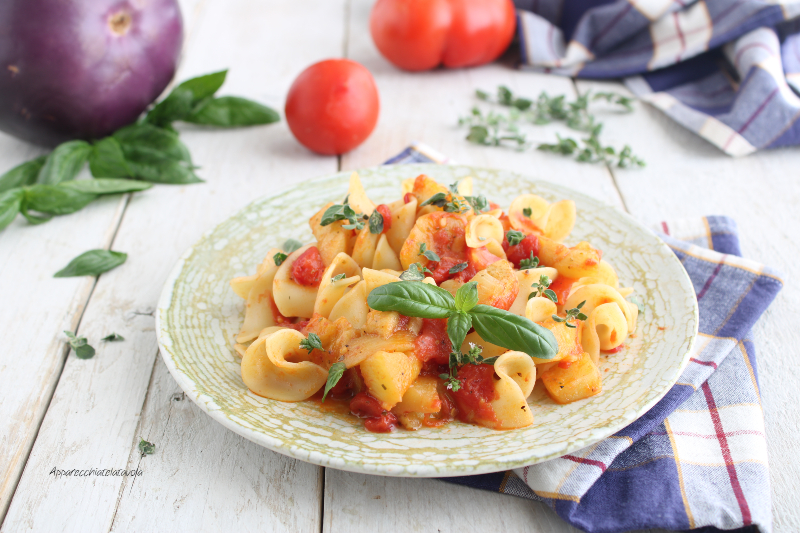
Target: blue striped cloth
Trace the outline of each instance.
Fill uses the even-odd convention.
[[[673,119],[733,156],[745,155],[760,149],[800,144],[800,100],[793,90],[800,91],[800,1],[721,0],[516,0],[522,65],[542,71],[583,78],[624,78],[629,89],[641,99],[660,109]]]
[[[685,267],[696,289],[700,313],[699,336],[687,368],[667,395],[640,419],[611,437],[589,447],[557,459],[509,472],[445,479],[445,481],[546,502],[563,520],[587,532],[619,532],[633,529],[660,528],[679,530],[706,528],[728,530],[743,528],[771,532],[771,505],[766,442],[758,383],[755,348],[749,331],[783,286],[779,275],[767,267],[741,257],[736,224],[730,217],[710,217],[662,224],[656,229]],[[444,162],[443,155],[417,143],[386,163]]]

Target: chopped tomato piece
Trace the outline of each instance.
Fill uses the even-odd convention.
[[[475,365],[469,364],[461,367],[457,375],[461,385],[458,391],[451,392],[458,409],[458,419],[464,422],[471,422],[475,420],[483,420],[496,421],[496,416],[490,402],[498,398],[494,386],[494,369],[492,365]]]
[[[419,335],[415,340],[415,353],[418,359],[424,363],[431,361],[437,364],[447,365],[449,362],[449,355],[451,351],[451,344],[447,332],[447,323],[446,319],[423,319],[423,324]]]
[[[377,211],[382,215],[384,224],[383,229],[383,233],[387,232],[391,228],[392,222],[391,211],[389,207],[385,204],[381,204],[376,207]]]
[[[557,277],[548,288],[555,292],[558,297],[557,305],[564,305],[569,295],[572,285],[578,280],[575,278],[570,278],[562,276]]]
[[[534,235],[527,235],[522,241],[515,245],[510,245],[505,237],[502,244],[507,256],[508,261],[514,264],[515,268],[519,268],[520,262],[524,259],[530,259],[532,253],[535,258],[539,253],[539,245],[538,238]]]
[[[496,256],[488,251],[487,247],[481,247],[479,248],[470,248],[468,253],[470,265],[477,271],[475,272],[483,270],[491,264],[501,260],[502,258]]]
[[[431,263],[427,266],[431,271],[430,275],[438,285],[449,279],[458,277],[462,273],[452,274],[449,272],[452,267],[468,261],[450,256],[442,257],[440,261]],[[469,269],[469,266],[465,269],[465,270]],[[474,274],[474,266],[473,268],[473,276]]]
[[[292,265],[291,270],[291,276],[294,281],[303,286],[318,286],[321,280],[325,267],[318,249],[315,247],[310,247],[297,258]]]
[[[364,423],[364,426],[367,431],[377,433],[390,433],[398,424],[398,420],[394,414],[390,412],[386,412],[380,416],[367,418]]]
[[[378,417],[382,415],[384,411],[377,399],[362,391],[361,393],[356,394],[350,402],[350,409],[352,414],[360,418],[367,418]]]

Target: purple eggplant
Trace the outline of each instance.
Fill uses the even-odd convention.
[[[158,97],[174,76],[183,38],[182,19],[177,1],[172,0],[0,0],[0,130],[36,144],[53,146],[72,139],[94,140],[104,137],[135,120]]]

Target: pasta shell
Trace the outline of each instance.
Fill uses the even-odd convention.
[[[494,372],[500,379],[494,382],[496,397],[491,404],[497,418],[496,429],[512,429],[530,426],[534,420],[526,399],[532,392],[536,378],[536,366],[532,360],[527,354],[516,351],[509,351],[499,357],[494,364]]]
[[[273,298],[279,312],[286,317],[297,317],[310,318],[313,313],[318,287],[300,285],[291,278],[291,267],[299,256],[314,245],[309,244],[295,251],[284,261],[275,274],[272,290]]]
[[[316,297],[314,308],[314,314],[319,314],[327,319],[334,306],[344,294],[347,289],[352,286],[361,281],[361,270],[354,260],[345,253],[340,253],[335,258],[323,274]],[[345,274],[345,278],[332,282],[334,276]]]
[[[484,214],[470,218],[466,228],[465,237],[467,246],[474,248],[478,248],[486,246],[492,241],[499,244],[504,239],[504,233],[502,223],[494,216]]]
[[[358,174],[354,171],[350,177],[348,193],[348,200],[349,204],[356,213],[362,213],[367,215],[371,215],[376,206],[368,197],[365,191]]]
[[[334,321],[341,317],[345,317],[353,328],[359,329],[365,326],[369,309],[367,303],[366,282],[362,280],[358,283],[339,299],[330,311],[329,320]]]

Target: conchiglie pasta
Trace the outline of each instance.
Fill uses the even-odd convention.
[[[465,236],[466,244],[471,248],[478,248],[486,246],[489,242],[493,241],[496,243],[502,242],[504,235],[503,227],[498,218],[485,214],[472,217],[467,225]]]
[[[348,193],[348,203],[356,213],[362,213],[370,216],[375,209],[375,205],[367,196],[358,174],[354,171],[350,177]]]
[[[581,310],[585,315],[590,316],[593,310],[600,305],[612,302],[619,306],[625,317],[629,331],[634,331],[636,318],[627,302],[622,297],[617,290],[607,285],[601,284],[593,284],[580,287],[569,295],[565,303],[565,308],[569,309],[575,307],[582,302],[586,302]]]
[[[526,353],[511,351],[500,356],[494,364],[494,372],[500,379],[494,382],[496,397],[491,404],[497,418],[496,429],[512,429],[530,426],[534,420],[526,400],[533,390],[536,378],[536,367],[531,358]]]
[[[383,234],[378,241],[373,259],[372,269],[377,270],[385,269],[402,270],[402,266],[400,261],[395,252],[389,244],[385,234]]]
[[[236,338],[237,343],[248,342],[257,337],[264,328],[275,325],[275,317],[273,305],[273,285],[275,276],[279,269],[272,258],[268,256],[271,263],[257,278],[250,288],[245,309],[245,318],[240,331]]]
[[[271,248],[268,252],[261,264],[258,265],[256,274],[248,276],[233,278],[230,282],[231,287],[236,294],[245,300],[247,299],[251,289],[259,277],[268,269],[275,267],[274,255],[280,252],[280,250],[276,248]]]
[[[242,379],[247,387],[257,395],[276,400],[294,402],[307,399],[323,386],[327,379],[327,371],[319,365],[308,361],[290,362],[286,359],[301,351],[299,342],[305,338],[301,333],[290,329],[284,329],[265,337],[261,337],[248,348],[241,363]]]
[[[545,297],[534,297],[528,300],[525,310],[525,317],[535,323],[539,323],[549,319],[555,314],[557,313],[557,306],[553,301]]]
[[[362,271],[363,278],[366,283],[366,293],[368,294],[373,290],[378,287],[386,284],[400,281],[399,276],[386,272],[365,268]]]
[[[273,298],[279,312],[286,317],[301,317],[308,318],[312,316],[317,295],[318,287],[314,286],[304,286],[294,281],[291,276],[291,267],[300,255],[313,246],[311,243],[291,253],[278,269],[275,275],[272,288]]]
[[[339,299],[330,311],[329,320],[334,321],[341,317],[346,318],[353,328],[364,328],[369,310],[367,303],[366,282],[362,280],[359,282]]]
[[[619,290],[619,283],[617,275],[612,266],[606,260],[601,260],[598,265],[596,271],[593,276],[580,278],[572,285],[572,290],[575,290],[581,286],[600,283]]]
[[[527,233],[533,232],[538,233],[543,233],[547,223],[547,218],[550,205],[547,201],[537,195],[529,194],[525,194],[519,196],[511,203],[508,216],[511,227],[517,230],[523,231]]]
[[[564,240],[571,232],[574,227],[576,216],[576,209],[574,201],[570,200],[563,200],[550,205],[548,211],[544,234],[551,239],[559,242]]]
[[[598,306],[591,312],[582,330],[581,341],[582,347],[590,356],[595,364],[598,363],[600,350],[612,350],[622,344],[628,334],[628,323],[619,305],[615,303],[606,303]]]
[[[352,256],[353,260],[362,268],[368,268],[372,266],[380,234],[374,234],[370,232],[368,224],[359,232],[355,241]]]
[[[399,254],[416,221],[417,215],[416,211],[418,203],[416,199],[411,199],[410,203],[406,203],[396,209],[392,207],[391,214],[392,219],[390,228],[385,233],[389,243],[395,253]]]
[[[533,284],[539,282],[542,275],[546,275],[551,282],[558,277],[558,272],[554,268],[548,267],[539,267],[533,269],[519,270],[515,272],[518,279],[519,291],[516,298],[509,309],[509,311],[520,316],[524,316],[529,295],[533,292]]]
[[[315,302],[314,309],[314,313],[327,318],[334,306],[344,294],[347,289],[352,286],[361,281],[361,271],[359,267],[353,259],[345,253],[340,253],[334,259],[323,274]],[[346,277],[333,282],[333,278],[342,274]]]
[[[598,272],[602,254],[588,243],[581,242],[570,248],[544,236],[539,236],[539,257],[542,263],[555,268],[560,275],[571,278],[577,278],[595,276]]]

